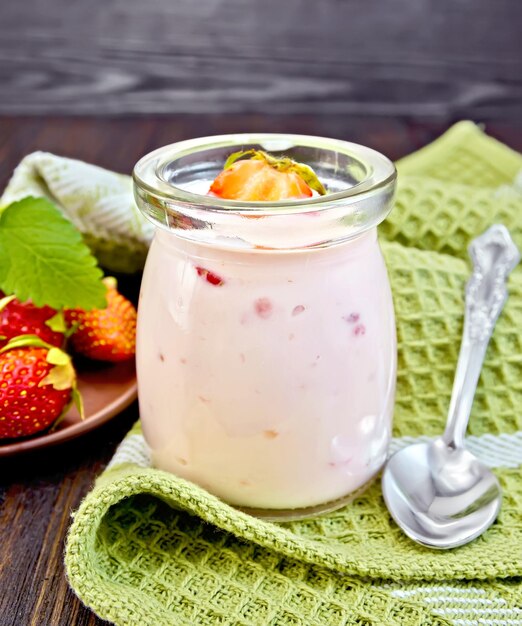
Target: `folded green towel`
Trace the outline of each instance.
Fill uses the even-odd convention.
[[[148,248],[153,236],[154,228],[150,221],[142,216],[134,201],[131,177],[104,170],[94,165],[44,152],[35,152],[25,157],[15,170],[0,200],[0,208],[26,196],[45,197],[52,201],[79,230],[102,266],[112,272],[134,272],[143,268]]]
[[[255,625],[292,626],[477,624],[522,625],[522,408],[522,271],[518,267],[509,282],[510,298],[499,321],[488,352],[469,427],[468,447],[494,468],[505,492],[500,518],[480,539],[452,551],[435,551],[416,545],[398,530],[385,509],[378,482],[346,508],[315,519],[277,524],[256,519],[233,509],[199,487],[152,467],[137,423],[74,516],[67,543],[65,561],[70,584],[82,601],[100,616],[120,625],[143,626],[182,625]],[[503,222],[522,248],[522,194],[520,184],[522,157],[484,135],[473,123],[460,123],[432,145],[398,162],[400,177],[396,207],[379,230],[392,282],[398,324],[399,366],[393,448],[443,432],[457,357],[463,317],[463,287],[470,271],[465,246],[493,222]]]

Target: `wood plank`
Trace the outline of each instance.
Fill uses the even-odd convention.
[[[447,0],[435,4],[424,1],[397,0],[393,4],[374,1],[342,0],[295,0],[285,3],[275,0],[246,4],[241,0],[154,0],[148,3],[94,0],[87,3],[25,1],[5,6],[0,24],[0,113],[105,114],[260,112],[276,114],[303,113],[377,116],[430,116],[443,120],[465,116],[480,119],[519,119],[522,96],[522,4],[514,0],[462,0],[457,3]]]
[[[379,150],[394,160],[432,141],[458,118],[447,121],[429,119],[394,118],[330,115],[317,116],[311,115],[217,115],[187,115],[144,117],[53,117],[0,116],[0,190],[5,186],[14,168],[25,155],[35,150],[49,151],[64,156],[81,159],[120,172],[130,174],[136,161],[148,151],[175,141],[199,136],[243,132],[284,132],[310,134],[333,137],[365,144]],[[503,120],[494,120],[486,124],[487,132],[517,150],[522,151],[522,124]]]
[[[101,624],[78,600],[68,587],[63,568],[63,548],[71,513],[92,486],[93,478],[102,470],[116,446],[137,416],[137,407],[134,405],[112,422],[87,436],[70,444],[0,462],[0,495],[2,503],[0,511],[0,527],[4,529],[0,552],[0,611],[2,626],[40,625],[67,626],[78,623]]]

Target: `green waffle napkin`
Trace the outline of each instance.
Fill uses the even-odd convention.
[[[466,546],[449,551],[435,551],[416,545],[398,530],[385,509],[378,482],[346,508],[314,519],[277,524],[256,519],[233,509],[194,484],[152,468],[138,423],[74,515],[67,542],[65,560],[69,582],[81,600],[101,617],[120,625],[140,626],[185,625],[270,625],[274,626],[483,624],[504,625],[522,624],[522,392],[522,271],[517,267],[509,282],[510,296],[489,347],[469,426],[468,447],[495,470],[505,493],[499,520],[482,536]],[[518,246],[522,248],[522,157],[482,133],[475,125],[462,121],[433,144],[398,162],[399,182],[396,206],[379,231],[391,278],[398,325],[399,365],[393,448],[443,432],[462,329],[464,284],[469,274],[466,245],[495,221],[508,226]]]

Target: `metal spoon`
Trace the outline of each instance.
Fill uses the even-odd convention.
[[[487,346],[498,318],[507,298],[506,280],[508,276],[520,260],[520,254],[504,225],[494,225],[470,244],[469,253],[473,262],[473,272],[466,288],[466,303],[463,335],[445,433],[430,443],[422,443],[411,445],[397,452],[389,459],[382,477],[383,495],[389,511],[395,521],[411,539],[426,546],[442,549],[451,548],[465,544],[478,536],[494,522],[500,509],[502,494],[498,481],[491,471],[464,447],[464,438],[475,393]]]

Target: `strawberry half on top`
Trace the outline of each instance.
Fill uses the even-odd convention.
[[[312,197],[315,190],[319,195],[323,195],[327,192],[313,170],[307,165],[298,163],[287,157],[277,158],[263,151],[257,150],[248,150],[234,153],[227,159],[223,170],[211,184],[209,194],[225,199],[248,201],[259,201],[270,202],[283,201],[287,199],[304,199]]]

